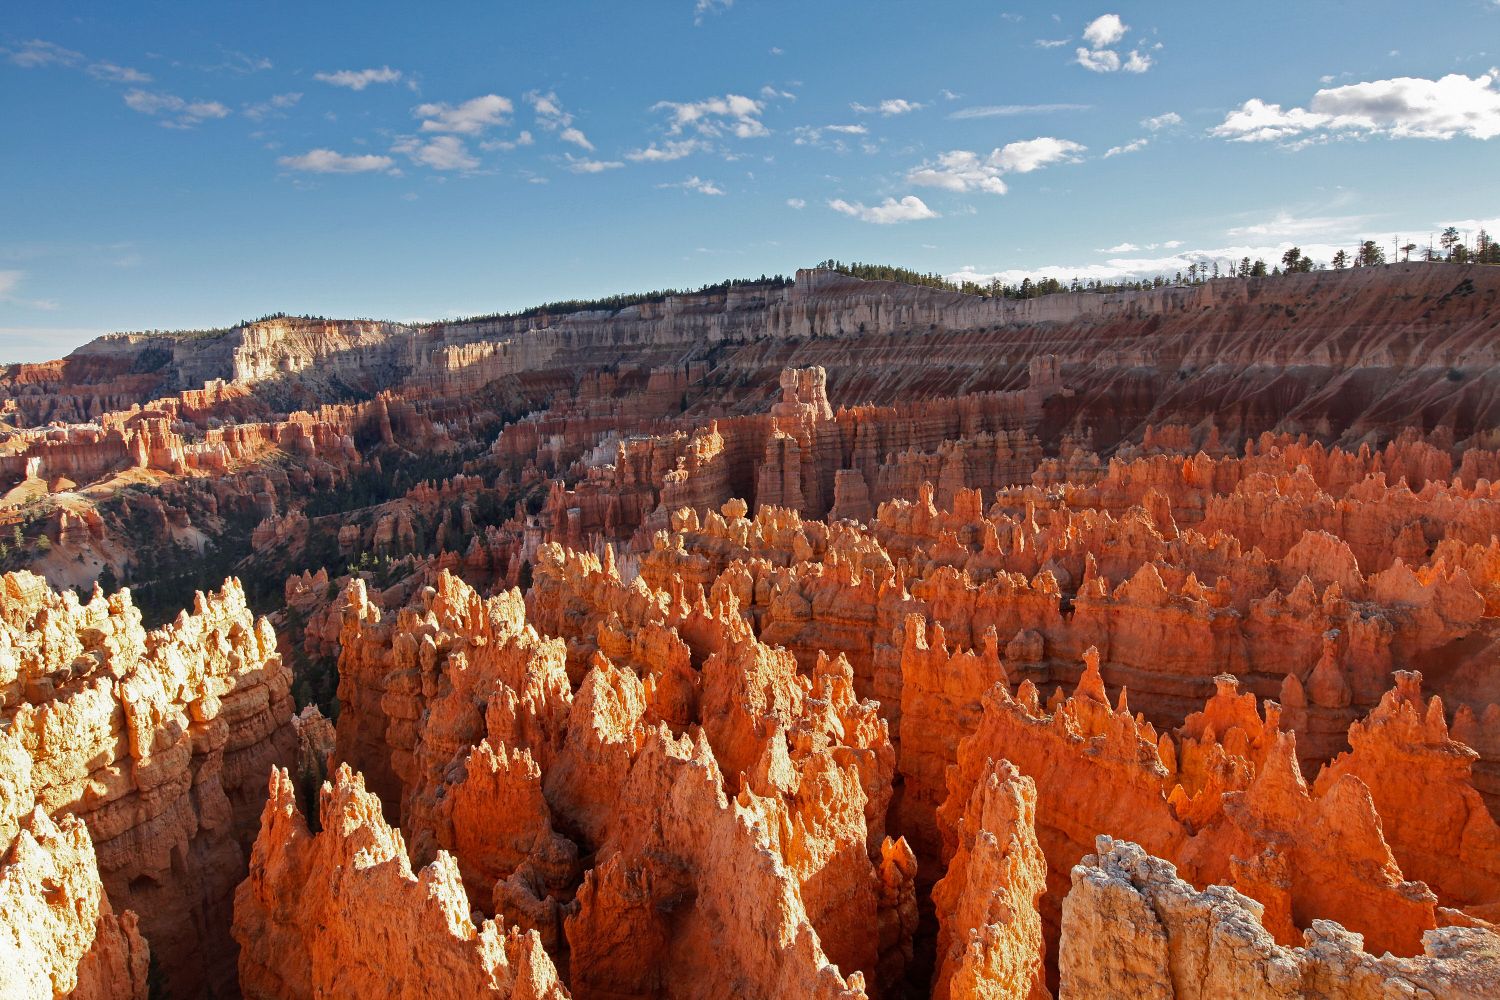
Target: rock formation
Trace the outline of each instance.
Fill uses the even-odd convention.
[[[384,823],[379,802],[366,791],[359,777],[343,767],[319,793],[319,832],[310,834],[286,771],[274,769],[248,876],[236,893],[235,936],[240,945],[239,982],[246,998],[271,998],[373,995],[412,998],[438,996],[487,996],[525,1000],[562,1000],[568,996],[535,933],[506,932],[487,919],[476,927],[452,856],[441,854],[418,874],[412,872],[401,833]]]
[[[1190,999],[1229,996],[1263,1000],[1312,997],[1360,1000],[1405,995],[1471,1000],[1492,996],[1500,977],[1500,935],[1481,929],[1450,927],[1426,933],[1423,954],[1408,959],[1367,953],[1360,937],[1329,921],[1318,921],[1306,931],[1300,947],[1280,946],[1261,924],[1262,908],[1231,888],[1216,885],[1199,892],[1178,877],[1172,865],[1151,857],[1137,845],[1101,837],[1095,849],[1072,872],[1072,887],[1064,904],[1060,999],[1069,1000],[1114,996]]]
[[[140,995],[149,958],[172,995],[307,996],[381,992],[606,998],[823,996],[1368,995],[1412,986],[1442,997],[1489,990],[1500,888],[1500,435],[1495,428],[1498,268],[1425,263],[1013,301],[822,272],[587,311],[552,308],[432,325],[278,318],[212,332],[110,335],[57,362],[0,370],[0,568],[0,604],[0,944],[23,994]]]
[[[27,878],[41,878],[75,903],[68,909],[90,930],[97,921],[106,953],[99,961],[117,981],[130,982],[148,941],[168,988],[182,995],[234,991],[231,897],[244,872],[267,769],[295,754],[289,672],[281,662],[269,624],[250,615],[238,582],[232,580],[162,629],[147,633],[127,591],[80,603],[71,591],[58,596],[39,578],[25,572],[0,576],[0,687],[5,705],[0,740],[0,839],[14,855],[18,893]],[[62,875],[37,873],[43,857]],[[46,896],[47,905],[57,909],[62,899]]]

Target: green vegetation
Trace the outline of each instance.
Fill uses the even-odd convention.
[[[763,274],[757,279],[729,279],[713,284],[706,284],[695,290],[664,289],[641,293],[623,293],[599,298],[566,300],[542,304],[519,312],[476,315],[444,322],[468,323],[526,319],[544,316],[556,316],[588,311],[616,312],[631,306],[649,303],[660,303],[673,296],[722,293],[733,289],[752,288],[778,289],[790,286],[793,280],[780,274],[769,277]]]

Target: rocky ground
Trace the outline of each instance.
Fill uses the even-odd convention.
[[[1491,997],[1500,989],[1500,380],[1500,268],[1413,264],[1011,302],[805,271],[790,288],[749,286],[601,312],[495,318],[426,327],[281,318],[206,335],[105,337],[61,361],[0,372],[0,821],[0,996],[1009,997]]]

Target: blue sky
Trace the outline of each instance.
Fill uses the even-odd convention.
[[[1445,223],[1500,230],[1500,1],[1314,0],[1252,4],[656,0],[648,3],[321,4],[9,3],[0,39],[0,362],[56,357],[101,331],[222,325],[274,311],[419,320],[515,308],[543,301],[783,272],[832,256],[959,274],[1111,276],[1183,268],[1197,255],[1229,258],[1301,244],[1321,259],[1362,237],[1423,243]]]

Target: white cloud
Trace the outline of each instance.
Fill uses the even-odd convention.
[[[1209,133],[1233,141],[1247,142],[1295,140],[1298,146],[1342,135],[1445,140],[1460,136],[1484,140],[1500,135],[1500,89],[1496,89],[1497,73],[1492,72],[1475,78],[1453,73],[1436,80],[1406,77],[1353,84],[1316,91],[1307,109],[1249,99]]]
[[[1027,173],[1056,162],[1077,162],[1081,153],[1087,148],[1076,142],[1049,137],[1040,137],[1036,139],[1012,142],[998,150],[997,164],[1006,172]]]
[[[898,98],[882,100],[878,105],[869,106],[858,103],[851,103],[850,108],[858,113],[877,113],[889,117],[909,113],[925,107],[923,103]]]
[[[33,39],[23,43],[18,49],[11,50],[8,54],[9,61],[24,68],[37,68],[56,65],[61,66],[73,66],[83,60],[84,56],[80,53],[41,39]]]
[[[393,151],[406,155],[415,163],[436,170],[475,170],[480,162],[471,154],[463,140],[454,135],[442,135],[426,140],[415,137],[403,138],[392,147]]]
[[[1092,105],[1071,103],[1054,103],[1050,104],[979,106],[960,109],[951,113],[947,117],[953,120],[961,120],[1016,116],[1032,114],[1048,114],[1062,112],[1091,110]]]
[[[734,0],[696,0],[694,11],[694,25],[701,25],[705,15],[722,13],[733,6]]]
[[[725,191],[712,181],[702,179],[694,174],[681,182],[658,184],[658,188],[679,188],[685,191],[694,192],[706,195],[717,196],[725,195]]]
[[[803,198],[790,198],[786,200],[786,205],[791,208],[798,210],[805,208],[807,203]]]
[[[423,119],[420,129],[425,132],[442,132],[464,134],[477,134],[492,126],[504,124],[513,110],[513,103],[505,97],[491,94],[473,98],[456,106],[443,103],[427,103],[417,106],[413,111],[414,116]]]
[[[726,129],[741,139],[768,135],[769,131],[759,119],[765,108],[763,102],[739,95],[728,95],[690,103],[659,102],[652,109],[669,111],[671,116],[668,128],[669,135],[678,135],[690,128],[707,137],[719,137]]]
[[[827,205],[833,210],[872,224],[891,224],[935,218],[939,216],[916,196],[909,195],[899,199],[887,198],[878,206],[866,206],[861,203],[852,203],[839,199],[830,200]]]
[[[1002,196],[1009,189],[1000,177],[1001,171],[991,158],[984,158],[972,151],[955,150],[941,154],[934,160],[926,162],[908,173],[907,179],[910,183],[957,192],[981,191]]]
[[[358,91],[362,91],[372,84],[394,83],[403,79],[403,73],[388,66],[377,68],[370,68],[359,70],[343,70],[332,72],[316,72],[313,79],[336,86]]]
[[[225,118],[230,114],[229,109],[220,102],[201,100],[189,101],[171,94],[134,89],[124,95],[125,105],[138,112],[160,118],[162,126],[176,128],[190,128],[205,120]]]
[[[1102,49],[1112,46],[1124,37],[1127,27],[1118,15],[1113,13],[1100,16],[1084,28],[1083,36],[1093,49]]]
[[[1122,70],[1132,73],[1145,73],[1153,64],[1153,58],[1148,54],[1132,49],[1123,60],[1114,46],[1124,38],[1128,28],[1116,14],[1104,14],[1092,21],[1083,31],[1083,39],[1087,44],[1075,49],[1075,61],[1085,68],[1097,73],[1109,73]]]
[[[582,131],[573,126],[573,115],[564,109],[555,92],[542,93],[538,91],[530,91],[523,98],[534,110],[539,127],[550,132],[558,132],[560,140],[578,146],[587,151],[591,151],[595,148]]]
[[[595,174],[623,167],[624,163],[620,161],[604,161],[586,158],[578,158],[571,155],[566,155],[567,167],[571,172],[581,174]]]
[[[669,140],[658,146],[655,142],[645,148],[626,152],[625,158],[633,162],[668,162],[683,158],[692,154],[709,148],[708,143],[695,139],[686,139],[682,140]]]
[[[1181,125],[1183,120],[1180,115],[1174,112],[1168,112],[1160,115],[1143,119],[1140,124],[1152,132],[1164,129]]]
[[[1120,58],[1114,50],[1091,50],[1080,46],[1076,51],[1076,60],[1078,64],[1089,70],[1102,73],[1117,71],[1120,67]]]
[[[517,148],[534,145],[534,138],[531,132],[527,130],[521,130],[514,140],[497,140],[480,142],[480,148],[489,151],[511,151]]]
[[[1063,38],[1061,39],[1036,39],[1034,43],[1036,47],[1047,49],[1057,48],[1069,45],[1071,38]]]
[[[957,192],[979,191],[999,195],[1004,195],[1008,189],[1001,176],[1008,173],[1027,173],[1056,162],[1075,162],[1086,147],[1072,141],[1046,137],[1014,142],[993,150],[986,157],[972,151],[956,150],[941,154],[934,160],[925,162],[907,174],[909,183]]]
[[[1125,242],[1099,252],[1117,254],[1135,252],[1142,248],[1130,242]]]
[[[1148,145],[1149,139],[1142,137],[1122,145],[1110,147],[1104,154],[1105,159],[1120,155],[1139,151]]]
[[[255,121],[260,121],[277,114],[290,108],[299,102],[303,95],[299,92],[290,92],[274,95],[266,101],[247,105],[243,109],[243,115]]]
[[[361,173],[391,170],[395,163],[390,157],[381,155],[347,155],[325,148],[318,148],[299,155],[279,157],[277,163],[285,169],[311,173]]]
[[[142,84],[151,82],[152,78],[149,74],[130,67],[121,66],[107,61],[101,61],[88,65],[86,72],[92,77],[109,82],[120,83]]]

